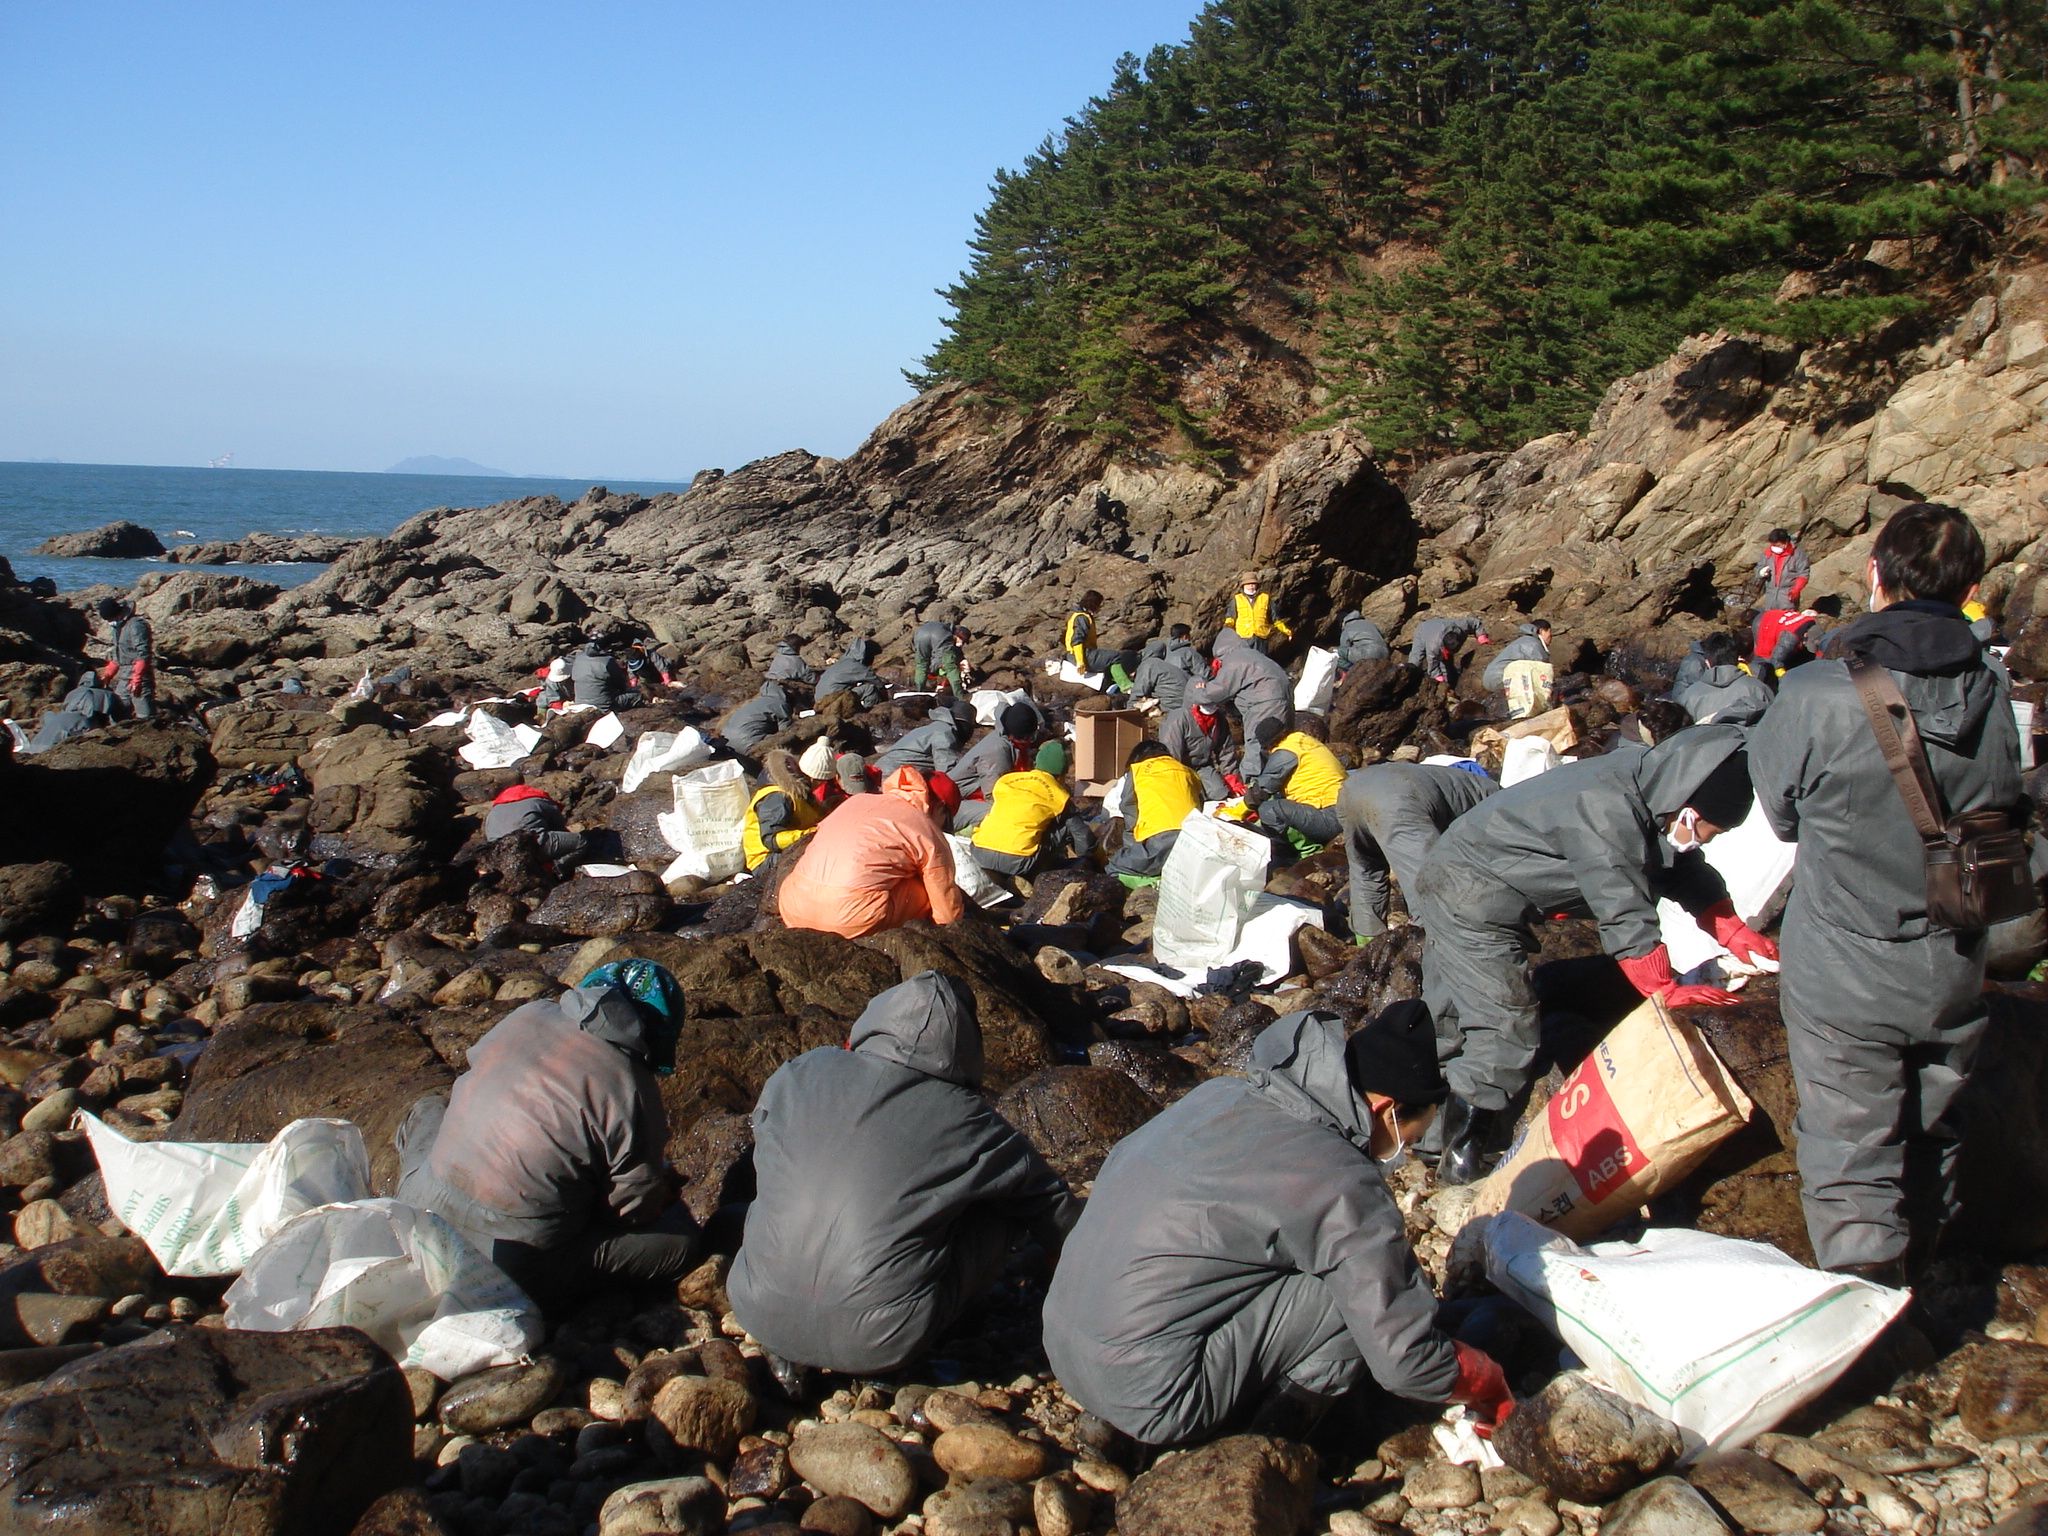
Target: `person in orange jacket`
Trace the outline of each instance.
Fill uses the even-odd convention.
[[[940,830],[946,806],[918,770],[906,765],[886,777],[878,794],[854,795],[825,817],[778,891],[779,911],[787,927],[816,929],[855,939],[927,916],[940,925],[956,922],[965,914],[950,848]]]

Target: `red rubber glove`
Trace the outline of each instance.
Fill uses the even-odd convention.
[[[1224,781],[1234,795],[1241,797],[1247,793],[1247,786],[1240,776],[1233,773],[1224,775]]]
[[[1649,954],[1633,959],[1619,959],[1618,963],[1631,983],[1645,997],[1662,997],[1668,1007],[1695,1006],[1735,1006],[1741,999],[1721,988],[1705,985],[1678,986],[1671,970],[1667,947],[1660,942]]]
[[[1730,900],[1724,899],[1697,916],[1700,927],[1738,959],[1751,964],[1757,957],[1775,962],[1780,958],[1774,942],[1750,929],[1737,915]]]
[[[1459,1373],[1450,1398],[1451,1402],[1469,1406],[1474,1412],[1476,1433],[1482,1438],[1490,1439],[1493,1431],[1516,1404],[1501,1367],[1491,1356],[1463,1342],[1453,1341],[1458,1361]]]

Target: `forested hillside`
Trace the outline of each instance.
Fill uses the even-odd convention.
[[[1661,359],[1684,334],[1724,324],[1811,340],[1863,337],[1938,303],[1939,273],[1964,271],[1997,243],[2004,215],[2037,199],[2048,154],[2048,7],[2031,0],[1216,0],[1181,44],[1120,61],[1111,87],[991,190],[943,339],[913,382],[958,381],[1013,407],[1054,402],[1068,424],[1109,439],[1220,459],[1313,421],[1358,420],[1384,457],[1412,461],[1579,425],[1611,379]],[[1850,259],[1870,240],[1913,241],[1917,276]]]

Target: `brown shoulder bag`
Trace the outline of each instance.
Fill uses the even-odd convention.
[[[1883,755],[1922,842],[1926,867],[1926,898],[1929,921],[1938,928],[1972,932],[2031,914],[2039,907],[2039,894],[2031,876],[2027,839],[2003,811],[1983,811],[1948,817],[1911,710],[1888,670],[1860,655],[1844,658]]]

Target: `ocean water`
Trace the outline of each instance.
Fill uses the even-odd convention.
[[[156,532],[168,549],[182,543],[239,539],[251,533],[353,537],[384,534],[418,511],[439,506],[476,507],[525,496],[552,494],[571,501],[589,489],[589,481],[433,475],[0,462],[0,549],[22,581],[48,575],[65,591],[103,582],[126,586],[145,573],[181,569],[162,561],[49,558],[28,553],[53,534],[87,530],[124,518]],[[224,573],[243,573],[284,587],[310,581],[325,568],[318,565],[189,567]],[[646,493],[687,488],[670,483],[610,481],[611,489]]]

